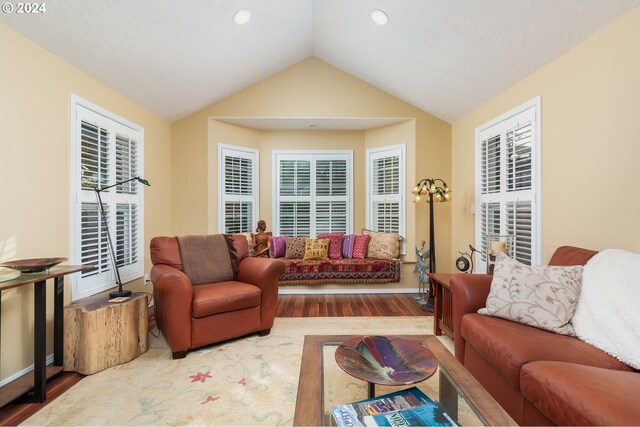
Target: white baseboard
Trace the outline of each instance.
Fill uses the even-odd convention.
[[[1,387],[30,372],[34,370],[34,366],[33,364],[5,379],[1,381],[0,382],[0,387]],[[47,356],[46,360],[46,364],[47,366],[53,364],[54,356],[52,353],[51,355]]]
[[[375,289],[287,289],[279,288],[279,295],[312,294],[378,294],[401,293],[417,294],[419,289],[415,288]]]

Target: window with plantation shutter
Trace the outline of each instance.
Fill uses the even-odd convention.
[[[115,287],[115,279],[105,224],[108,225],[114,247],[116,260],[123,283],[142,277],[144,271],[143,260],[143,191],[140,184],[134,181],[101,192],[105,218],[101,214],[94,189],[101,188],[138,176],[143,176],[143,129],[101,108],[74,96],[72,100],[73,120],[71,185],[72,191],[72,264],[92,264],[94,268],[75,275],[72,285],[72,299],[82,298]]]
[[[405,204],[404,200],[405,176],[405,145],[396,145],[367,150],[367,228],[375,231],[393,233],[405,236]]]
[[[245,232],[254,232],[259,219],[258,202],[259,189],[258,184],[258,167],[259,155],[258,150],[230,145],[218,144],[218,158],[219,172],[218,183],[219,197],[218,230],[223,233],[234,234]]]
[[[314,236],[318,234],[334,232],[349,233],[352,228],[351,184],[352,180],[352,151],[332,152],[282,151],[273,151],[275,197],[274,204],[274,233],[293,237]]]
[[[522,106],[481,127],[476,130],[477,176],[476,249],[478,248],[478,271],[483,272],[486,268],[486,246],[485,235],[490,234],[511,235],[516,236],[511,255],[519,261],[529,265],[535,265],[541,263],[540,221],[539,208],[540,192],[539,181],[540,159],[539,155],[540,143],[539,139],[540,103],[538,98]]]

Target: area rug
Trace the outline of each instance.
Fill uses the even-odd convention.
[[[185,359],[173,360],[165,339],[151,337],[150,350],[131,362],[86,377],[21,425],[292,425],[303,344],[305,335],[358,334],[429,334],[433,329],[433,317],[428,316],[412,317],[283,318],[276,318],[270,335],[263,337],[254,335],[189,352]]]

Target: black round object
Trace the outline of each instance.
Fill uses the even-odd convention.
[[[463,256],[459,256],[456,261],[456,268],[462,272],[466,272],[470,268],[470,264],[469,260],[465,257]]]

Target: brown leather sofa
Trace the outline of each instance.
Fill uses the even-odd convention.
[[[561,335],[502,319],[476,314],[477,310],[484,306],[489,292],[492,276],[458,274],[449,281],[453,295],[454,339],[456,357],[510,415],[519,425],[640,425],[640,406],[637,402],[640,391],[640,373],[600,350],[574,337]],[[548,264],[553,265],[583,265],[597,252],[579,248],[565,246],[557,249]]]
[[[237,280],[193,286],[183,271],[181,257],[177,239],[173,237],[155,237],[150,242],[152,266],[151,279],[154,285],[155,309],[156,320],[172,351],[174,359],[186,357],[187,350],[257,332],[261,335],[268,335],[274,322],[278,295],[278,279],[284,271],[284,264],[278,260],[248,257],[248,246],[245,236],[232,236],[237,258]]]

